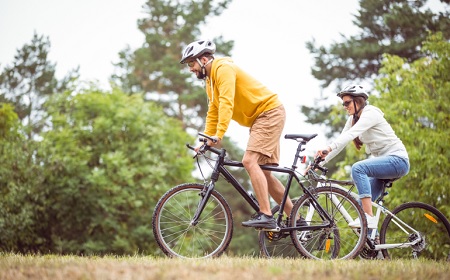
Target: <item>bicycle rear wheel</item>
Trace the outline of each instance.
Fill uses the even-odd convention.
[[[163,252],[169,257],[196,258],[216,257],[221,255],[227,248],[232,238],[233,226],[233,222],[231,210],[225,199],[217,192],[213,190],[196,226],[192,224],[193,217],[201,200],[203,199],[203,185],[192,183],[187,183],[175,187],[166,192],[156,205],[152,219],[153,231],[156,241]]]
[[[300,254],[292,243],[289,232],[281,233],[282,232],[259,231],[259,243],[261,256],[270,258],[274,258],[278,257],[283,258],[301,258],[304,257]],[[273,215],[279,212],[280,207],[281,206],[277,205],[271,209]],[[286,226],[289,226],[289,220],[285,217],[281,223]],[[292,202],[294,203],[297,201],[293,199]]]
[[[293,243],[299,252],[305,257],[315,259],[351,259],[356,257],[365,245],[367,234],[367,222],[363,211],[358,202],[346,191],[331,187],[320,187],[315,189],[310,190],[320,206],[326,211],[333,221],[328,227],[304,231],[295,230],[291,232],[291,238]],[[297,217],[303,217],[309,226],[323,225],[328,222],[325,218],[317,209],[313,200],[310,196],[305,194],[296,202],[292,211],[290,219],[295,221]],[[358,217],[362,223],[361,228],[356,229],[348,226],[348,223],[352,221]]]
[[[387,215],[382,225],[380,233],[380,244],[399,244],[399,247],[382,250],[383,256],[389,259],[399,259],[418,258],[450,261],[450,225],[448,220],[439,210],[432,206],[421,202],[410,202],[400,205],[391,212],[402,221],[407,224],[407,226],[400,223],[391,215]],[[400,246],[404,243],[416,241],[414,240],[421,240],[414,245],[401,248]]]

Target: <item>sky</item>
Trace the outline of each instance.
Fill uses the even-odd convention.
[[[328,46],[335,41],[340,42],[343,36],[349,37],[360,32],[352,22],[359,7],[359,0],[316,0],[312,1],[292,0],[234,0],[223,14],[215,18],[210,18],[202,29],[202,38],[212,38],[223,35],[225,40],[234,40],[235,44],[232,54],[235,63],[279,95],[286,109],[287,119],[283,134],[304,133],[315,133],[320,134],[306,147],[310,155],[327,143],[322,126],[305,124],[305,117],[300,112],[300,105],[313,106],[316,99],[326,96],[338,102],[334,92],[330,90],[321,90],[319,81],[311,75],[311,68],[314,63],[313,57],[306,48],[305,43],[314,39],[318,45]],[[113,63],[118,61],[118,53],[128,46],[133,50],[144,44],[144,36],[137,28],[137,20],[148,16],[141,9],[146,0],[0,0],[0,68],[11,64],[18,49],[31,41],[34,33],[49,37],[51,44],[49,59],[56,64],[57,77],[62,79],[70,70],[79,66],[81,80],[98,82],[102,87],[109,88],[108,79],[114,71]],[[283,138],[281,144],[281,166],[291,166],[297,143]],[[245,148],[249,128],[243,128],[233,121],[227,133],[241,148]]]

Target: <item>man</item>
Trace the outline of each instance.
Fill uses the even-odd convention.
[[[183,52],[180,63],[187,64],[191,72],[195,73],[198,79],[204,79],[209,103],[204,134],[214,137],[218,142],[208,141],[208,145],[212,146],[218,144],[225,134],[232,119],[241,125],[250,128],[250,135],[242,162],[249,176],[261,209],[254,218],[241,224],[245,226],[267,229],[274,229],[278,226],[272,215],[269,200],[269,193],[280,205],[285,189],[281,182],[272,175],[270,171],[262,170],[259,165],[264,164],[278,165],[280,152],[280,138],[285,122],[285,110],[277,95],[269,90],[265,86],[242,70],[228,57],[214,59],[216,47],[212,41],[206,40],[200,40],[189,44]],[[288,199],[285,211],[288,216],[292,208],[292,201]]]

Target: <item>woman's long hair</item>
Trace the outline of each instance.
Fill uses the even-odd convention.
[[[354,106],[355,114],[353,115],[352,126],[356,124],[357,122],[358,121],[363,109],[366,105],[367,104],[365,99],[362,97],[352,97],[352,99],[354,102]],[[363,144],[363,142],[358,138],[360,137],[356,137],[353,141],[354,144],[358,151],[359,150],[360,150]],[[356,110],[356,105],[358,106],[358,110]]]

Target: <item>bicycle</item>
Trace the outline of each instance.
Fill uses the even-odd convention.
[[[203,134],[199,134],[203,143],[195,157],[202,156],[212,168],[211,177],[202,184],[196,183],[187,183],[176,186],[166,192],[157,203],[152,219],[153,233],[160,248],[168,257],[197,258],[218,257],[226,250],[231,241],[233,232],[233,222],[232,211],[224,198],[215,188],[215,184],[220,176],[233,186],[240,195],[255,212],[259,211],[258,201],[236,180],[226,167],[243,168],[243,163],[226,159],[226,150],[207,146],[207,140],[214,140]],[[348,259],[357,257],[365,245],[367,230],[363,227],[360,235],[354,234],[352,229],[347,226],[348,222],[342,223],[344,219],[338,211],[330,212],[326,205],[315,197],[316,190],[311,190],[302,183],[296,170],[298,161],[305,161],[306,157],[300,154],[304,150],[303,146],[318,134],[289,134],[284,137],[299,142],[291,168],[268,165],[261,165],[262,169],[288,175],[285,192],[276,217],[277,229],[265,232],[273,238],[280,236],[302,240],[296,246],[298,252],[306,257],[316,259]],[[298,216],[292,214],[288,218],[282,214],[294,179],[298,184],[304,193],[296,203],[307,200],[310,208],[314,210],[316,220],[310,221],[308,225],[297,225]],[[364,213],[356,200],[340,189],[320,188],[327,193],[332,193],[340,200],[339,207],[345,207],[351,221],[358,218],[366,225],[366,219]],[[217,157],[214,159],[207,157],[207,152]],[[194,150],[192,146],[185,144],[188,148]],[[215,162],[214,166],[210,163]]]
[[[359,256],[366,259],[378,259],[419,258],[450,261],[450,224],[448,220],[437,208],[422,202],[408,202],[400,205],[390,212],[384,205],[384,199],[389,194],[388,190],[398,178],[384,180],[382,195],[371,204],[376,210],[377,225],[380,224],[382,213],[385,217],[378,233],[378,229],[369,232],[366,244]],[[358,195],[352,191],[355,187],[354,182],[350,181],[335,180],[326,178],[328,169],[319,165],[321,158],[316,158],[310,165],[308,172],[308,179],[314,184],[344,191],[358,200]],[[261,250],[267,257],[284,256],[293,256],[295,253],[286,241],[280,240],[279,244],[275,244],[266,236],[260,234],[260,244]],[[320,194],[331,203],[335,205],[339,203],[334,197],[334,193],[326,194],[325,192]],[[294,205],[294,212],[315,211],[307,207],[301,211],[301,205]],[[338,209],[343,216],[347,215],[345,207]],[[316,172],[322,171],[321,176]],[[357,235],[361,233],[356,230]]]

